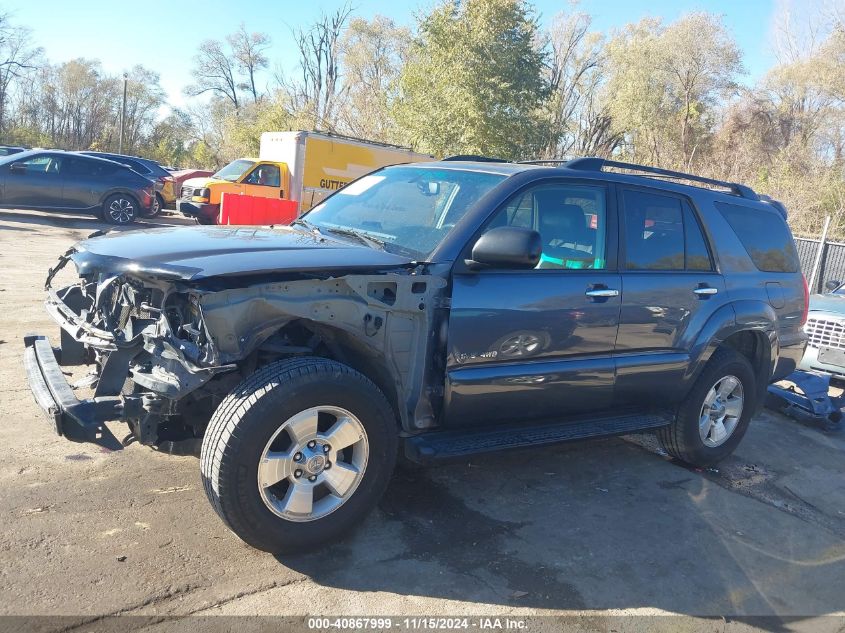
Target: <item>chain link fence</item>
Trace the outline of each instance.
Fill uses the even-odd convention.
[[[845,281],[845,243],[826,241],[823,248],[818,272],[814,287],[810,288],[811,293],[823,292],[825,283],[832,280],[839,281]],[[801,264],[802,272],[809,281],[813,266],[820,244],[820,239],[794,238]]]

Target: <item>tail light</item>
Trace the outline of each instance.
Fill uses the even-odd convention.
[[[802,317],[801,322],[801,326],[805,325],[807,321],[808,317],[809,307],[809,290],[808,283],[805,277],[802,276],[803,284],[803,291],[804,305]]]

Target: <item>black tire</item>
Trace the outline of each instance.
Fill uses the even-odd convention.
[[[159,215],[163,209],[165,204],[163,198],[157,191],[154,198],[153,204],[149,210],[143,213],[143,217],[147,218],[151,218],[155,217]]]
[[[208,218],[204,216],[199,215],[195,217],[196,222],[200,225],[207,226],[211,226],[216,224],[216,220],[212,218],[212,219]]]
[[[370,380],[350,367],[328,359],[309,357],[275,362],[260,369],[234,389],[217,408],[206,430],[201,449],[201,474],[206,493],[217,514],[238,537],[255,548],[273,553],[302,551],[342,537],[374,507],[386,489],[395,465],[398,442],[397,426],[392,409],[383,394]],[[304,522],[288,520],[271,511],[262,498],[258,485],[258,466],[263,450],[282,424],[296,414],[316,406],[339,406],[357,417],[365,431],[369,449],[369,456],[359,484],[345,501],[328,515]]]
[[[747,358],[730,348],[721,348],[716,350],[710,359],[685,400],[678,409],[675,421],[670,425],[657,431],[658,438],[664,449],[672,456],[694,466],[705,467],[716,463],[732,453],[744,436],[756,405],[757,389],[754,371]],[[702,439],[699,430],[699,421],[705,399],[710,390],[721,378],[732,375],[738,379],[742,386],[744,401],[739,419],[731,435],[720,446],[707,446]]]
[[[109,196],[104,202],[102,206],[102,216],[105,221],[111,224],[118,225],[127,225],[133,223],[138,216],[139,205],[136,199],[132,195],[120,193]]]

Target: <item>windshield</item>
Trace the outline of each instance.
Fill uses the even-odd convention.
[[[317,206],[304,216],[307,223],[327,232],[352,230],[383,243],[385,250],[422,258],[429,254],[463,216],[471,205],[504,179],[503,175],[450,169],[442,169],[407,166],[389,167],[351,183]]]
[[[238,159],[228,164],[213,175],[213,178],[235,182],[243,174],[254,166],[256,162],[245,159]]]

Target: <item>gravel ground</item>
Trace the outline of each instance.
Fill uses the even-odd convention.
[[[28,391],[21,360],[23,334],[34,331],[56,337],[58,330],[43,310],[43,281],[47,268],[75,241],[104,225],[85,217],[0,210],[0,443],[6,452],[0,463],[0,615],[64,615],[83,628],[106,614],[173,615],[465,614],[513,616],[580,614],[579,629],[612,630],[622,619],[635,626],[677,631],[678,620],[659,616],[773,616],[772,620],[693,620],[713,629],[840,630],[843,612],[845,608],[845,474],[843,434],[824,434],[772,413],[760,414],[734,457],[710,471],[689,470],[663,456],[649,436],[612,439],[482,457],[418,472],[397,474],[377,511],[345,541],[314,554],[275,558],[242,545],[221,523],[204,498],[196,458],[167,456],[137,445],[113,452],[53,436]]]

